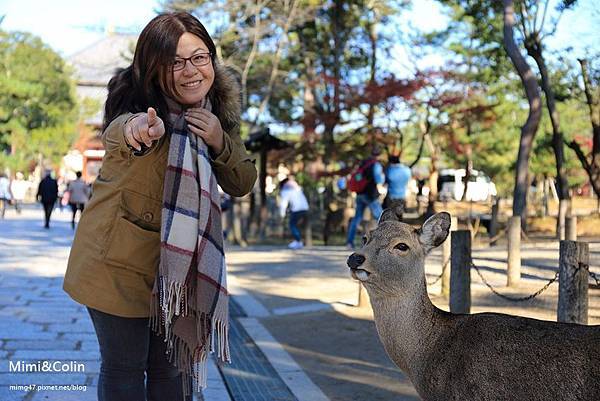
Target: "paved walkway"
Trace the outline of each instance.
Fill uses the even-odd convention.
[[[97,399],[97,385],[100,362],[98,346],[93,326],[85,307],[71,300],[61,287],[73,234],[69,213],[55,210],[49,231],[43,228],[41,209],[29,207],[18,217],[13,210],[7,211],[6,220],[0,220],[0,401],[39,401],[43,400],[62,401],[92,401]],[[209,367],[209,390],[205,393],[208,400],[231,401],[217,367],[213,362]],[[24,364],[35,364],[35,371],[19,371],[19,362],[24,370]],[[44,372],[44,365],[58,368],[60,372]]]
[[[204,394],[207,401],[328,401],[419,400],[412,385],[387,357],[379,341],[369,307],[357,308],[350,305],[356,302],[359,285],[349,278],[345,261],[350,252],[340,247],[318,247],[296,251],[272,247],[253,247],[244,249],[229,247],[227,254],[233,298],[231,305],[231,345],[234,362],[225,366],[210,365],[209,388]],[[50,231],[42,229],[41,209],[28,209],[19,217],[11,210],[7,212],[7,219],[0,221],[0,401],[41,401],[96,400],[99,356],[95,334],[87,312],[62,291],[62,281],[72,237],[68,213],[57,212]],[[502,247],[474,251],[475,260],[489,281],[510,295],[526,295],[534,291],[553,275],[558,255],[556,244],[523,246],[523,284],[516,289],[505,289],[505,252]],[[472,282],[473,311],[500,311],[551,320],[555,319],[557,285],[553,286],[538,299],[517,305],[504,302],[490,293],[473,271]],[[47,361],[82,362],[84,369],[55,373],[11,373],[9,363]],[[590,291],[590,323],[600,324],[600,291]],[[431,281],[442,271],[438,249],[428,259],[426,270]],[[430,287],[430,296],[439,307],[447,309],[447,300],[438,295],[440,290],[438,283]],[[600,244],[592,244],[592,269],[600,270]],[[71,385],[69,389],[54,390],[51,385]],[[12,390],[11,385],[22,386]]]
[[[9,209],[5,220],[0,220],[0,401],[38,401],[42,400],[63,401],[75,400],[80,401],[96,400],[100,357],[94,329],[85,307],[71,300],[61,287],[73,234],[69,221],[69,212],[55,210],[49,231],[44,229],[41,220],[42,212],[40,208],[28,207],[19,216]],[[234,300],[231,304],[231,335],[230,346],[235,358],[231,365],[219,366],[212,360],[209,365],[209,382],[203,398],[212,401],[297,401],[293,391],[316,397],[306,398],[316,401],[326,399],[297,365],[258,322],[253,322]],[[271,359],[288,360],[287,372],[292,374],[293,384],[286,384],[289,378],[281,376],[272,365]],[[268,349],[262,349],[253,338],[266,342]],[[247,333],[246,327],[254,331],[254,338]],[[34,366],[25,372],[25,365]],[[244,293],[238,287],[235,293]],[[238,319],[246,319],[243,325]]]

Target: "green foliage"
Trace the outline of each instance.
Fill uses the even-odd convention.
[[[300,143],[296,149],[295,162],[300,163],[323,158],[333,170],[370,153],[371,127],[384,125],[384,147],[395,140],[402,142],[402,160],[409,164],[418,156],[423,122],[428,115],[434,147],[440,150],[439,167],[463,167],[470,158],[474,168],[483,171],[493,178],[502,196],[510,195],[514,186],[514,173],[521,128],[528,115],[522,84],[503,46],[503,6],[501,1],[439,0],[450,20],[448,28],[432,33],[415,32],[414,54],[431,52],[445,57],[449,62],[438,71],[419,71],[426,84],[403,96],[392,97],[392,101],[368,93],[372,65],[376,65],[374,79],[380,85],[391,75],[387,54],[399,44],[407,44],[404,36],[390,27],[390,21],[401,20],[407,1],[324,0],[299,0],[299,8],[286,34],[284,28],[292,2],[239,0],[175,0],[162,3],[166,8],[193,10],[199,16],[209,16],[222,57],[240,73],[248,67],[246,87],[247,113],[244,117],[250,124],[262,102],[268,97],[268,104],[256,122],[297,128],[299,124],[319,132],[320,140],[314,143]],[[573,72],[576,66],[547,61],[561,117],[562,130],[567,139],[579,133],[589,133],[589,121],[580,88]],[[576,1],[561,1],[558,8],[551,3],[545,25],[540,22],[545,1],[515,0],[517,30],[533,27],[547,33],[551,31],[561,10],[572,7]],[[542,122],[530,165],[531,175],[556,174],[553,152],[545,133],[552,131],[546,114]],[[570,186],[582,181],[582,171],[571,151],[565,150]],[[267,84],[276,61],[275,53],[281,43],[282,49],[275,81],[270,92]],[[405,121],[385,127],[386,120],[395,119],[400,114]],[[314,104],[307,104],[305,95],[310,88]],[[433,156],[426,145],[422,155],[425,160]],[[515,35],[519,45],[523,47],[523,33]],[[258,38],[256,53],[252,56],[254,40]],[[305,122],[308,114],[314,117],[314,121]],[[377,57],[373,58],[373,39]],[[373,38],[374,25],[378,34]]]
[[[367,124],[363,109],[369,105],[369,99],[355,100],[362,94],[371,78],[371,63],[373,56],[371,36],[373,27],[386,23],[391,15],[398,15],[406,6],[407,1],[388,0],[369,2],[362,0],[330,0],[326,1],[304,0],[284,2],[267,0],[263,2],[224,0],[217,1],[195,0],[173,0],[162,3],[165,8],[171,10],[193,10],[197,16],[210,16],[216,31],[214,35],[223,59],[234,66],[241,76],[247,68],[248,73],[245,88],[247,112],[244,117],[247,122],[254,123],[255,117],[263,102],[268,101],[256,120],[259,125],[273,123],[291,126],[306,124],[303,118],[309,113],[314,116],[315,126],[307,128],[325,132],[320,138],[331,148],[334,136],[355,128],[341,127],[351,120],[356,124]],[[380,82],[390,73],[383,55],[398,42],[387,30],[378,29],[375,41],[376,51],[382,60],[376,63],[376,80]],[[307,108],[304,96],[310,86],[315,104]],[[267,84],[277,61],[277,72],[271,89]],[[291,14],[292,4],[297,4],[296,12]],[[368,138],[362,138],[362,147]],[[284,30],[289,20],[289,30]],[[280,59],[276,57],[278,48]]]
[[[0,148],[5,155],[0,162],[15,168],[23,168],[40,154],[54,163],[58,163],[60,159],[68,150],[76,134],[75,126],[77,111],[74,88],[70,73],[61,57],[35,36],[25,33],[15,32],[11,33],[0,31],[0,46],[2,57],[0,61]]]

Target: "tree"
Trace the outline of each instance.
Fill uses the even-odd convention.
[[[529,106],[529,113],[526,122],[521,128],[521,135],[517,160],[514,191],[513,210],[513,216],[520,216],[522,227],[526,227],[526,216],[527,192],[529,184],[528,175],[528,165],[534,138],[540,122],[542,112],[541,105],[541,97],[538,85],[532,70],[520,52],[518,47],[514,38],[514,32],[515,20],[513,0],[503,0],[504,12],[504,46],[522,82],[525,91]]]
[[[4,163],[15,169],[24,169],[30,162],[38,160],[40,155],[56,165],[66,153],[76,136],[75,124],[77,119],[77,111],[74,88],[70,73],[61,57],[35,36],[25,33],[0,31],[0,46],[3,56],[0,62],[0,148],[4,154]]]
[[[557,188],[559,200],[559,211],[557,221],[557,236],[560,240],[565,238],[565,222],[570,200],[565,164],[563,141],[563,134],[560,127],[560,119],[550,75],[544,53],[543,41],[546,35],[551,35],[556,29],[560,15],[552,22],[553,26],[547,34],[543,31],[549,5],[549,0],[544,1],[534,0],[523,0],[518,3],[521,27],[524,38],[524,45],[528,53],[535,61],[541,76],[541,87],[544,93],[547,107],[552,127],[552,146],[555,156]],[[572,6],[576,1],[571,1],[559,8],[559,13]]]
[[[514,174],[514,159],[509,155],[518,153],[514,142],[518,135],[515,125],[522,113],[522,106],[519,100],[520,87],[502,45],[503,38],[502,29],[501,9],[498,5],[485,2],[469,2],[441,1],[451,19],[445,29],[424,35],[418,48],[420,53],[429,48],[437,53],[445,54],[448,61],[438,73],[438,77],[429,83],[429,87],[435,87],[434,93],[425,96],[430,109],[438,110],[432,116],[431,124],[434,128],[437,147],[449,150],[440,156],[450,165],[463,165],[467,171],[466,184],[472,168],[482,170],[498,183],[499,194],[505,195],[512,190],[512,179],[508,176]]]
[[[590,153],[586,155],[580,144],[574,139],[567,144],[576,154],[584,169],[588,175],[591,185],[597,197],[600,199],[600,84],[600,75],[596,70],[596,74],[590,73],[588,61],[584,59],[578,60],[581,67],[581,73],[583,81],[585,97],[589,112],[589,116],[592,127],[592,144]]]

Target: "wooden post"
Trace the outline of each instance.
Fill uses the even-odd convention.
[[[471,232],[468,230],[459,230],[451,233],[451,269],[450,292],[449,306],[452,313],[470,313],[471,296],[470,291],[471,250]]]
[[[496,237],[497,233],[498,223],[498,217],[500,205],[500,197],[497,197],[492,207],[491,219],[490,224],[489,237],[492,238]],[[490,246],[492,246],[496,245],[497,239],[494,239],[494,240],[490,242]]]
[[[584,324],[588,324],[588,270],[583,266],[588,266],[589,262],[589,247],[587,243],[564,240],[560,242],[559,277],[559,292],[557,312],[557,321],[562,322]]]
[[[450,275],[451,267],[450,269],[451,246],[451,233],[457,229],[457,218],[452,215],[451,220],[450,234],[443,244],[442,247],[442,266],[441,291],[443,296],[448,297],[450,292]]]
[[[568,199],[564,199],[559,201],[559,210],[557,218],[557,223],[556,227],[557,231],[556,235],[559,240],[566,240],[566,217],[568,213],[570,206]]]
[[[509,219],[508,238],[508,255],[507,278],[507,284],[509,287],[518,285],[521,275],[521,258],[520,253],[521,231],[521,216],[514,216]]]
[[[311,212],[309,209],[306,214],[304,220],[304,245],[307,247],[312,247],[313,244],[312,239],[312,233],[311,216]]]
[[[241,200],[232,198],[232,207],[233,219],[232,223],[233,227],[233,236],[235,243],[242,247],[246,247],[247,243],[244,237],[242,225],[243,225],[242,218],[242,209]]]
[[[359,282],[358,281],[358,286],[359,286],[358,290],[358,294],[357,307],[362,307],[369,306],[370,304],[368,294],[361,283]]]
[[[577,217],[575,216],[570,216],[566,218],[566,239],[570,241],[577,241]]]

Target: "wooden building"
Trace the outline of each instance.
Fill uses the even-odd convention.
[[[93,111],[80,121],[78,128],[78,137],[72,149],[63,161],[64,175],[77,171],[82,171],[84,180],[88,182],[93,182],[98,174],[105,151],[99,137],[101,130],[103,118],[103,108],[107,95],[107,84],[118,68],[123,68],[129,65],[133,57],[137,35],[108,32],[104,38],[69,57],[68,62],[73,68],[76,81],[76,89],[78,97],[83,109]]]

